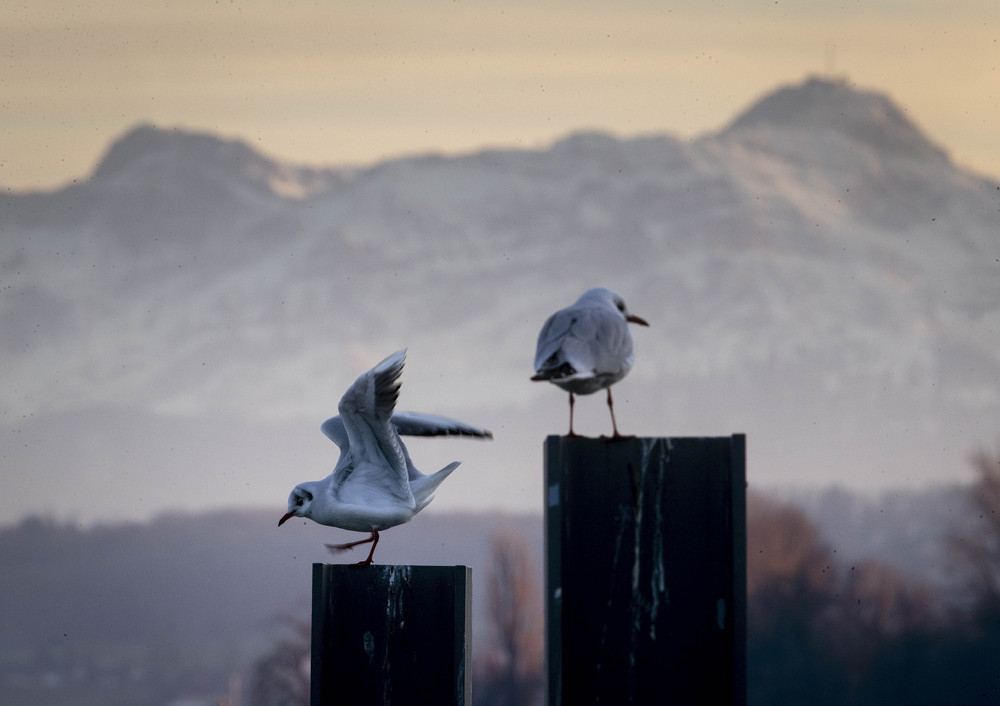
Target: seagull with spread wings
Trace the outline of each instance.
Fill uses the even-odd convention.
[[[414,465],[400,435],[427,436],[455,435],[492,440],[492,432],[440,416],[408,412],[394,412],[400,388],[400,378],[406,354],[405,348],[388,357],[356,380],[343,396],[338,406],[339,414],[323,423],[320,430],[340,447],[340,456],[332,473],[323,480],[300,483],[290,493],[287,511],[278,522],[279,526],[292,517],[308,518],[317,523],[353,531],[370,532],[370,537],[344,544],[325,545],[333,551],[342,551],[367,542],[372,544],[368,557],[356,565],[370,565],[380,531],[409,521],[433,499],[433,492],[460,463],[456,461],[431,474],[423,474]]]

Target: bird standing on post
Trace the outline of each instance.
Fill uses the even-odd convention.
[[[323,480],[300,483],[289,495],[287,511],[278,522],[278,526],[295,516],[311,519],[316,523],[354,531],[371,532],[368,538],[343,544],[325,546],[337,553],[371,541],[372,546],[367,558],[355,565],[370,565],[380,531],[409,521],[432,500],[434,490],[461,463],[456,461],[428,476],[416,469],[399,434],[422,436],[457,435],[492,439],[492,432],[442,417],[409,412],[394,413],[406,351],[402,350],[388,357],[356,380],[343,396],[338,406],[339,414],[323,423],[321,430],[340,447],[340,456],[333,472]]]
[[[633,342],[628,322],[646,326],[650,325],[642,318],[629,313],[621,296],[604,287],[589,289],[572,305],[553,314],[543,325],[537,341],[533,381],[548,381],[569,392],[570,414],[569,437],[577,436],[573,430],[574,394],[586,395],[605,388],[613,427],[613,438],[621,437],[615,421],[611,386],[623,378],[631,369],[634,359]]]

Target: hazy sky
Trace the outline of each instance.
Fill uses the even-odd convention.
[[[722,126],[762,93],[815,73],[836,73],[860,86],[888,92],[934,140],[946,147],[957,161],[993,176],[1000,175],[1000,7],[996,0],[751,1],[717,2],[630,0],[581,1],[395,0],[391,2],[236,0],[121,1],[8,0],[0,18],[0,187],[9,189],[50,188],[87,175],[110,142],[138,121],[207,131],[244,139],[273,157],[311,164],[367,163],[409,152],[470,150],[483,146],[539,146],[580,127],[605,129],[624,136],[657,131],[690,137]]]

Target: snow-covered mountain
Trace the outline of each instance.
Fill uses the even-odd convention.
[[[551,386],[529,383],[535,338],[544,317],[596,283],[611,286],[653,327],[636,331],[637,363],[615,392],[620,425],[626,433],[661,436],[748,433],[750,483],[842,484],[870,488],[963,479],[970,450],[1000,439],[1000,184],[957,167],[888,97],[835,81],[813,79],[769,94],[721,131],[688,142],[663,134],[623,139],[600,133],[573,134],[543,150],[489,150],[456,157],[428,155],[389,161],[371,168],[304,169],[269,159],[241,142],[140,125],[113,144],[89,180],[55,192],[0,195],[0,348],[5,364],[0,405],[5,491],[0,499],[0,521],[48,508],[80,518],[147,515],[165,508],[282,502],[294,482],[325,475],[335,451],[316,429],[357,374],[397,348],[410,347],[400,407],[447,414],[493,428],[496,442],[425,441],[413,453],[428,468],[459,458],[466,463],[438,493],[436,504],[469,507],[541,508],[541,439],[567,429],[566,395]],[[597,435],[610,429],[602,396],[578,404],[579,431]]]

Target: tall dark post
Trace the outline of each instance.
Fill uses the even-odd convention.
[[[460,705],[469,703],[469,653],[471,629],[471,568],[464,566],[381,566],[354,567],[342,565],[313,564],[311,704],[393,705],[424,704]]]
[[[548,436],[545,444],[546,514],[546,608],[549,705],[616,704],[746,704],[746,588],[745,435],[717,438],[642,438],[611,440]]]

